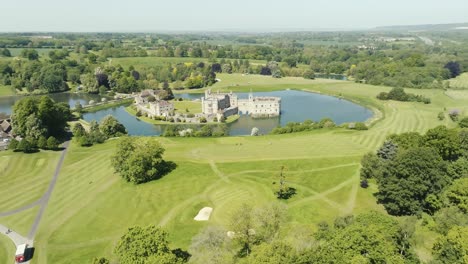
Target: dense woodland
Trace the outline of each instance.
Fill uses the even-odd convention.
[[[255,35],[243,34],[210,34],[188,35],[140,34],[52,34],[48,37],[32,34],[3,34],[0,40],[0,56],[16,58],[9,60],[0,60],[0,82],[23,92],[49,93],[63,91],[79,86],[84,92],[95,93],[111,91],[127,93],[149,88],[179,89],[188,88],[199,88],[211,85],[216,81],[216,73],[240,73],[270,75],[274,77],[293,76],[312,79],[316,76],[326,76],[330,74],[342,75],[357,82],[396,87],[425,88],[448,88],[447,80],[461,74],[468,66],[468,39],[465,35],[454,32],[439,32],[423,33],[434,42],[430,45],[419,39],[420,35],[406,33],[378,32],[355,32],[317,33],[299,32]],[[131,65],[112,64],[112,59],[124,57],[152,57],[187,58],[182,62],[170,62],[136,68]],[[20,50],[15,57],[10,49]]]

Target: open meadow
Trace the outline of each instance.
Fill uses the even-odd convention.
[[[373,210],[384,211],[382,206],[377,204],[373,194],[377,191],[374,183],[367,189],[359,188],[359,173],[361,156],[381,145],[388,134],[412,131],[423,132],[438,125],[456,126],[448,117],[440,122],[437,117],[438,112],[459,109],[468,115],[468,97],[451,98],[441,90],[406,90],[432,98],[432,104],[387,101],[383,102],[374,98],[377,94],[391,88],[322,79],[308,81],[301,78],[274,79],[270,77],[247,75],[229,75],[219,74],[221,81],[211,88],[235,92],[295,89],[340,96],[360,103],[375,110],[379,118],[368,131],[356,131],[341,129],[326,129],[292,134],[251,137],[197,138],[158,138],[166,150],[164,158],[177,164],[177,168],[161,179],[141,185],[127,183],[113,173],[110,161],[119,139],[111,140],[103,144],[87,148],[81,147],[73,141],[67,154],[56,186],[39,228],[35,241],[36,253],[32,263],[89,263],[93,257],[104,256],[114,260],[113,248],[126,229],[133,226],[153,224],[163,226],[170,234],[171,247],[187,250],[193,237],[203,228],[209,225],[219,225],[227,227],[234,211],[244,203],[260,206],[277,200],[274,193],[278,186],[280,167],[285,165],[286,182],[297,190],[297,194],[283,203],[288,207],[288,223],[281,234],[287,239],[294,242],[298,230],[316,230],[317,223],[324,221],[332,222],[335,217]],[[0,196],[4,201],[0,212],[34,201],[44,193],[44,186],[52,174],[49,164],[56,165],[58,156],[55,152],[44,152],[27,155],[8,152],[2,152],[0,166],[19,170],[13,174],[1,174],[3,186],[11,186],[20,183],[32,187],[33,183],[28,181],[34,177],[38,177],[37,187],[29,190],[28,201],[18,201],[9,187]],[[197,222],[193,220],[198,211],[206,205],[214,209],[209,222]],[[26,222],[18,227],[20,233],[28,230],[24,227],[38,212],[33,207],[20,216]],[[0,217],[0,223],[5,225],[19,220],[13,219]],[[0,258],[4,247],[9,250],[6,242],[0,239]],[[419,245],[423,253],[428,245]]]

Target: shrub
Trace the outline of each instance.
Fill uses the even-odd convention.
[[[450,116],[451,120],[455,122],[458,121],[459,115],[460,115],[460,111],[457,109],[453,109],[455,110],[451,110],[449,113],[449,118]]]
[[[468,117],[466,117],[462,118],[459,122],[459,126],[462,128],[468,128]]]
[[[442,121],[445,119],[445,113],[443,112],[439,112],[437,117],[438,117],[439,120]]]

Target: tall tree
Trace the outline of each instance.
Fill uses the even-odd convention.
[[[434,194],[437,197],[446,186],[450,183],[450,179],[446,174],[446,164],[433,148],[413,148],[398,154],[388,165],[384,171],[382,177],[378,178],[379,191],[376,195],[379,203],[383,204],[387,211],[393,215],[409,215],[418,214],[422,211],[432,212],[431,203],[427,198]]]
[[[174,168],[174,163],[164,161],[162,157],[165,150],[158,141],[150,138],[144,138],[136,139],[129,137],[125,137],[120,141],[115,154],[111,160],[115,170],[118,174],[127,181],[137,184],[146,182],[160,178]]]

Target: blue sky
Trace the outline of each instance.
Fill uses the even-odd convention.
[[[377,0],[245,0],[164,0],[116,0],[112,1],[104,0],[9,0],[1,4],[0,31],[113,31],[225,31],[266,31],[289,30],[360,29],[391,25],[453,23],[468,22],[468,0],[387,0],[383,1]]]

